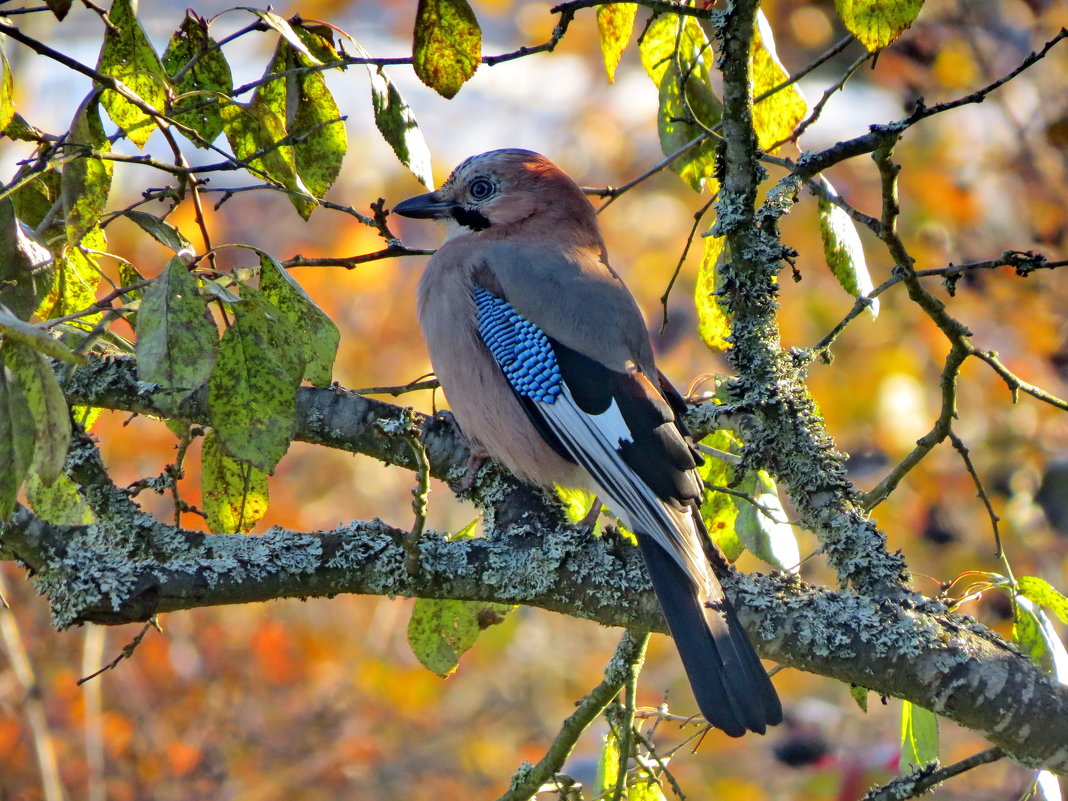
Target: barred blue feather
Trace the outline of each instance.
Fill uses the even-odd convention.
[[[520,395],[537,402],[553,404],[562,391],[562,380],[559,366],[548,337],[536,326],[521,316],[510,304],[479,285],[475,285],[472,292],[477,311],[479,333],[514,390]]]

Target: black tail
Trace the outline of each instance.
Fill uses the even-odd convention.
[[[666,618],[699,708],[707,721],[733,737],[739,737],[750,731],[763,734],[768,726],[782,722],[782,707],[774,688],[726,597],[715,599],[699,595],[692,581],[676,560],[647,535],[638,537],[648,572]]]

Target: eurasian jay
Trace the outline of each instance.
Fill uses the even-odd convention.
[[[778,696],[711,568],[710,560],[726,563],[708,536],[698,511],[704,488],[696,468],[700,458],[679,416],[685,411],[685,401],[657,369],[645,323],[635,300],[609,263],[593,207],[575,182],[541,154],[508,148],[471,157],[460,165],[439,190],[402,201],[393,211],[407,217],[440,219],[448,229],[445,242],[428,263],[418,289],[418,313],[434,369],[464,435],[515,474],[541,486],[579,487],[596,494],[635,536],[703,717],[733,737],[782,721]]]

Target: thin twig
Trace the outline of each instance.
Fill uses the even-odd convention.
[[[111,662],[90,674],[78,679],[76,683],[79,687],[107,671],[115,669],[120,662],[131,657],[150,628],[154,628],[158,631],[162,631],[154,615],[134,637],[131,641],[124,646],[119,653]]]
[[[884,785],[871,789],[861,801],[899,801],[920,796],[947,780],[979,766],[1000,760],[1006,755],[1000,747],[992,747],[943,768],[930,770],[922,768],[905,776],[899,777]]]

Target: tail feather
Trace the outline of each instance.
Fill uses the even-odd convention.
[[[768,726],[782,722],[782,710],[777,694],[728,601],[723,597],[716,599],[701,596],[690,578],[674,558],[649,537],[639,535],[638,540],[651,579],[681,658],[697,703],[705,719],[734,738],[751,731],[763,734]]]

